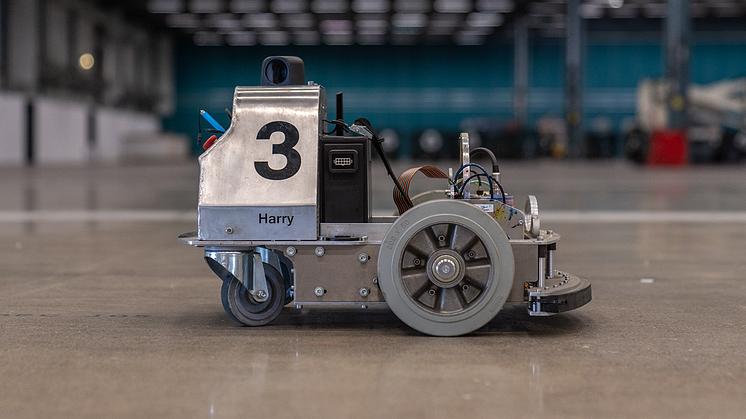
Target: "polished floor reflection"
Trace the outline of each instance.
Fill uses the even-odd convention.
[[[198,172],[196,164],[82,169],[1,169],[0,238],[0,418],[259,417],[342,418],[435,417],[699,418],[704,417],[741,418],[746,410],[746,283],[742,241],[746,236],[746,223],[736,221],[746,209],[746,171],[740,167],[669,169],[643,169],[622,164],[510,163],[503,164],[504,183],[521,201],[527,192],[538,195],[541,210],[555,213],[541,224],[562,234],[556,267],[593,280],[593,302],[574,312],[550,318],[529,318],[522,307],[508,307],[478,333],[458,338],[432,338],[411,330],[386,309],[296,309],[289,305],[272,325],[260,328],[239,327],[226,316],[220,302],[220,282],[204,263],[201,250],[177,243],[176,235],[192,230]],[[702,214],[702,223],[640,219],[634,222],[568,221],[560,215],[588,210]],[[376,168],[375,207],[378,214],[393,211],[389,183]],[[182,214],[171,219],[157,214]]]

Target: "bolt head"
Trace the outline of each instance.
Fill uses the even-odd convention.
[[[365,287],[361,287],[359,290],[359,294],[363,297],[367,297],[369,294],[369,289]]]
[[[267,293],[265,291],[261,290],[257,292],[257,296],[262,299],[267,297]]]
[[[294,256],[297,252],[296,248],[292,246],[290,246],[286,248],[285,253],[289,256]]]
[[[358,257],[358,258],[361,263],[365,263],[369,260],[369,256],[365,253],[361,253]]]
[[[226,234],[230,234],[229,235],[234,233],[234,228],[229,226],[229,227],[226,228]]]
[[[316,287],[314,290],[314,294],[318,297],[322,297],[324,295],[325,291],[323,287]]]
[[[315,254],[320,257],[324,255],[325,253],[325,249],[321,246],[319,246],[315,248]]]

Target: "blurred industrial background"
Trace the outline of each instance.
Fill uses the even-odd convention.
[[[0,134],[3,164],[120,162],[135,157],[173,158],[202,150],[197,143],[198,110],[204,109],[228,123],[222,109],[230,108],[235,85],[257,85],[261,60],[270,55],[298,55],[306,62],[307,78],[325,86],[329,97],[344,91],[346,115],[352,118],[365,116],[385,135],[387,150],[395,157],[455,158],[454,138],[462,131],[469,132],[473,141],[491,147],[501,158],[618,158],[669,164],[741,161],[746,151],[744,128],[746,109],[746,4],[731,0],[573,0],[565,1],[461,0],[99,0],[3,0],[0,4],[0,116],[4,129]]]
[[[0,418],[406,418],[743,418],[746,411],[746,263],[742,245],[746,232],[746,2],[737,0],[0,0]],[[204,261],[205,250],[177,242],[177,235],[197,230],[199,156],[210,127],[198,112],[205,109],[227,128],[235,86],[260,85],[261,61],[269,55],[297,55],[305,61],[306,78],[326,87],[329,120],[336,114],[335,95],[343,91],[346,122],[365,116],[382,135],[396,175],[421,164],[458,168],[458,133],[469,132],[472,147],[486,145],[498,155],[502,188],[522,208],[528,194],[538,198],[541,228],[563,235],[553,258],[554,267],[590,279],[593,301],[579,309],[552,317],[529,317],[525,305],[507,306],[479,331],[457,338],[428,337],[411,329],[386,308],[285,306],[271,325],[242,328],[223,311],[220,281]],[[372,162],[372,215],[393,215],[392,184],[377,155]],[[417,176],[412,183],[411,195],[448,186],[445,180]],[[338,194],[344,212],[352,187]],[[279,187],[269,192],[285,197],[294,192]]]

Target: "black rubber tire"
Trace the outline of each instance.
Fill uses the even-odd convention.
[[[240,281],[234,277],[225,281],[221,290],[221,295],[224,308],[231,318],[239,323],[249,326],[260,326],[268,324],[278,316],[283,307],[285,299],[285,286],[281,274],[273,267],[265,263],[263,265],[267,282],[269,295],[267,301],[260,303],[255,301]]]

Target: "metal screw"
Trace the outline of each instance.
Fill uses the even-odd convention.
[[[551,236],[552,234],[553,236],[553,230],[547,230],[546,233]]]
[[[419,258],[415,258],[413,261],[413,263],[416,267],[417,266],[421,265],[421,260]]]
[[[524,221],[523,220],[519,220],[518,223],[518,225],[523,225],[524,223]]]
[[[267,293],[265,291],[261,290],[260,289],[257,293],[257,297],[260,299],[268,298],[267,297]]]
[[[233,234],[234,232],[234,228],[232,227],[227,227],[226,229],[226,233],[229,234]]]
[[[469,251],[467,255],[468,255],[468,257],[473,259],[474,258],[476,257],[476,253],[472,250],[473,251]]]
[[[446,239],[444,235],[440,235],[437,237],[439,242],[444,242]]]
[[[361,253],[358,257],[358,258],[361,263],[365,263],[369,260],[369,256],[365,253]]]
[[[547,290],[550,288],[547,286],[543,288],[546,290]]]
[[[468,291],[469,289],[469,285],[465,284],[462,286],[462,290],[464,291]]]
[[[298,304],[295,305],[296,309],[301,309],[302,307],[302,305]]]
[[[430,289],[428,292],[428,294],[432,296],[435,295],[436,291],[434,289]]]
[[[553,288],[557,288],[558,286],[559,285],[555,284],[554,283]]]
[[[362,304],[361,307],[362,309],[366,309],[367,307],[367,305],[366,304]]]
[[[286,248],[285,253],[289,256],[294,256],[297,252],[296,248],[292,246],[290,246]]]
[[[322,297],[326,291],[325,290],[323,287],[316,287],[314,291],[314,294],[318,297]]]
[[[359,294],[363,297],[367,297],[368,296],[370,291],[369,289],[365,287],[361,287],[359,290]]]
[[[319,246],[315,248],[315,254],[320,257],[324,255],[325,253],[325,249],[321,246]]]
[[[373,283],[376,284],[378,283],[378,278],[376,277],[373,278]]]

